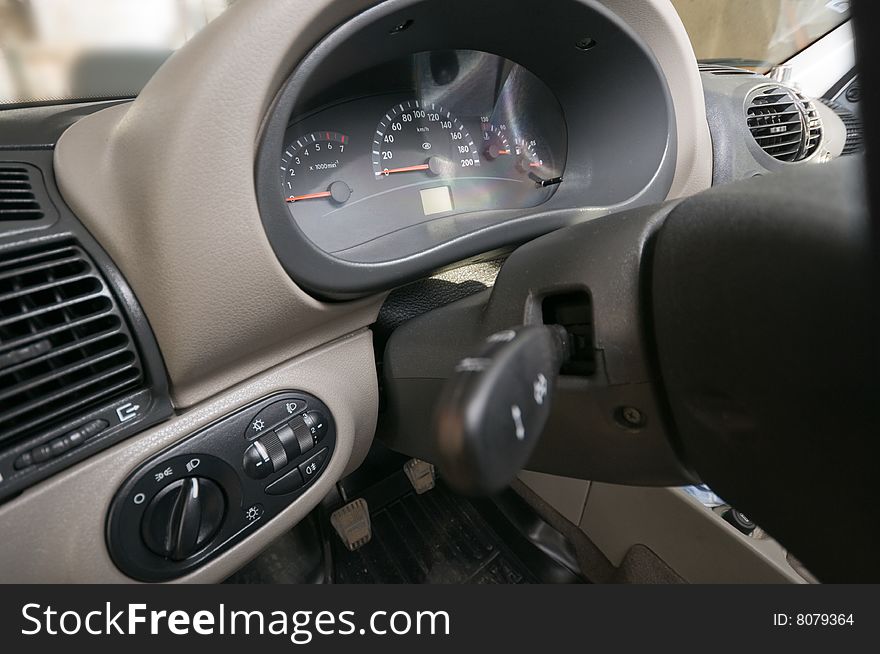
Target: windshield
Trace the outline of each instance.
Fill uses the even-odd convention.
[[[683,21],[693,45],[697,57],[701,62],[722,63],[752,68],[764,72],[773,66],[787,60],[849,19],[850,1],[840,0],[671,0]]]
[[[0,105],[128,97],[136,95],[167,57],[236,0],[0,0]]]
[[[236,0],[0,0],[0,106],[79,100],[134,97],[169,55]],[[672,0],[691,38],[698,59],[751,67],[764,71],[792,56],[849,18],[849,1],[835,0]]]

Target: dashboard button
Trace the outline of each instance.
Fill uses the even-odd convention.
[[[79,428],[77,431],[81,433],[86,441],[87,440],[95,436],[107,428],[109,424],[106,420],[96,419]]]
[[[300,453],[303,454],[313,449],[315,443],[312,438],[309,428],[302,418],[299,418],[291,423],[290,423],[298,443]]]
[[[267,406],[251,418],[247,425],[245,432],[245,437],[250,440],[267,433],[282,423],[287,421],[308,409],[307,404],[302,398],[293,398],[278,401]]]
[[[293,428],[292,429],[293,422],[278,426],[275,432],[282,445],[289,461],[296,458],[301,454],[300,445]]]
[[[49,444],[51,454],[53,458],[59,456],[71,448],[72,444],[68,436],[63,436],[52,440]]]
[[[88,439],[98,434],[109,426],[107,422],[99,419],[85,424],[76,429],[54,439],[47,443],[35,447],[28,452],[19,456],[14,463],[15,469],[20,469],[58,457],[69,450],[80,446]]]
[[[299,466],[299,470],[301,473],[305,483],[307,484],[320,473],[326,460],[328,451],[326,447]]]
[[[40,463],[52,458],[53,455],[52,450],[49,444],[45,444],[34,448],[31,452],[33,463]]]
[[[261,479],[270,475],[273,471],[272,461],[263,445],[260,441],[256,441],[247,448],[244,453],[242,465],[245,473],[250,477],[254,479]]]
[[[275,432],[282,444],[289,460],[292,460],[314,448],[314,442],[309,429],[303,419],[305,416],[298,416],[288,423],[276,428]]]
[[[86,426],[68,433],[65,437],[69,442],[71,447],[77,447],[83,443],[86,439]]]
[[[242,463],[243,469],[248,476],[257,479],[262,479],[270,474],[281,470],[288,465],[289,459],[283,445],[275,431],[270,432],[254,441],[245,451]]]
[[[276,481],[270,484],[265,488],[265,492],[270,495],[280,495],[292,492],[303,486],[303,477],[299,469],[295,468],[293,470]]]

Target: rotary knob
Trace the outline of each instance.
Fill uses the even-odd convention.
[[[152,500],[145,511],[142,523],[142,536],[148,548],[158,555],[178,561],[188,558],[206,546],[219,530],[226,512],[225,497],[220,487],[214,481],[198,477],[189,477],[177,481],[163,488]]]

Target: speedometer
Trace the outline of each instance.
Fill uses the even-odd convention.
[[[393,175],[402,174],[442,177],[455,177],[463,170],[480,166],[478,148],[461,121],[437,103],[410,100],[391,107],[380,120],[374,135],[372,158],[374,176],[379,180]]]

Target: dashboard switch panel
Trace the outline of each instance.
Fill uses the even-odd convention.
[[[288,391],[265,398],[213,423],[156,456],[133,472],[121,487],[112,503],[107,523],[107,543],[114,562],[125,574],[142,581],[166,581],[187,573],[248,536],[298,498],[323,472],[335,449],[335,425],[328,407],[318,398],[302,392]]]

